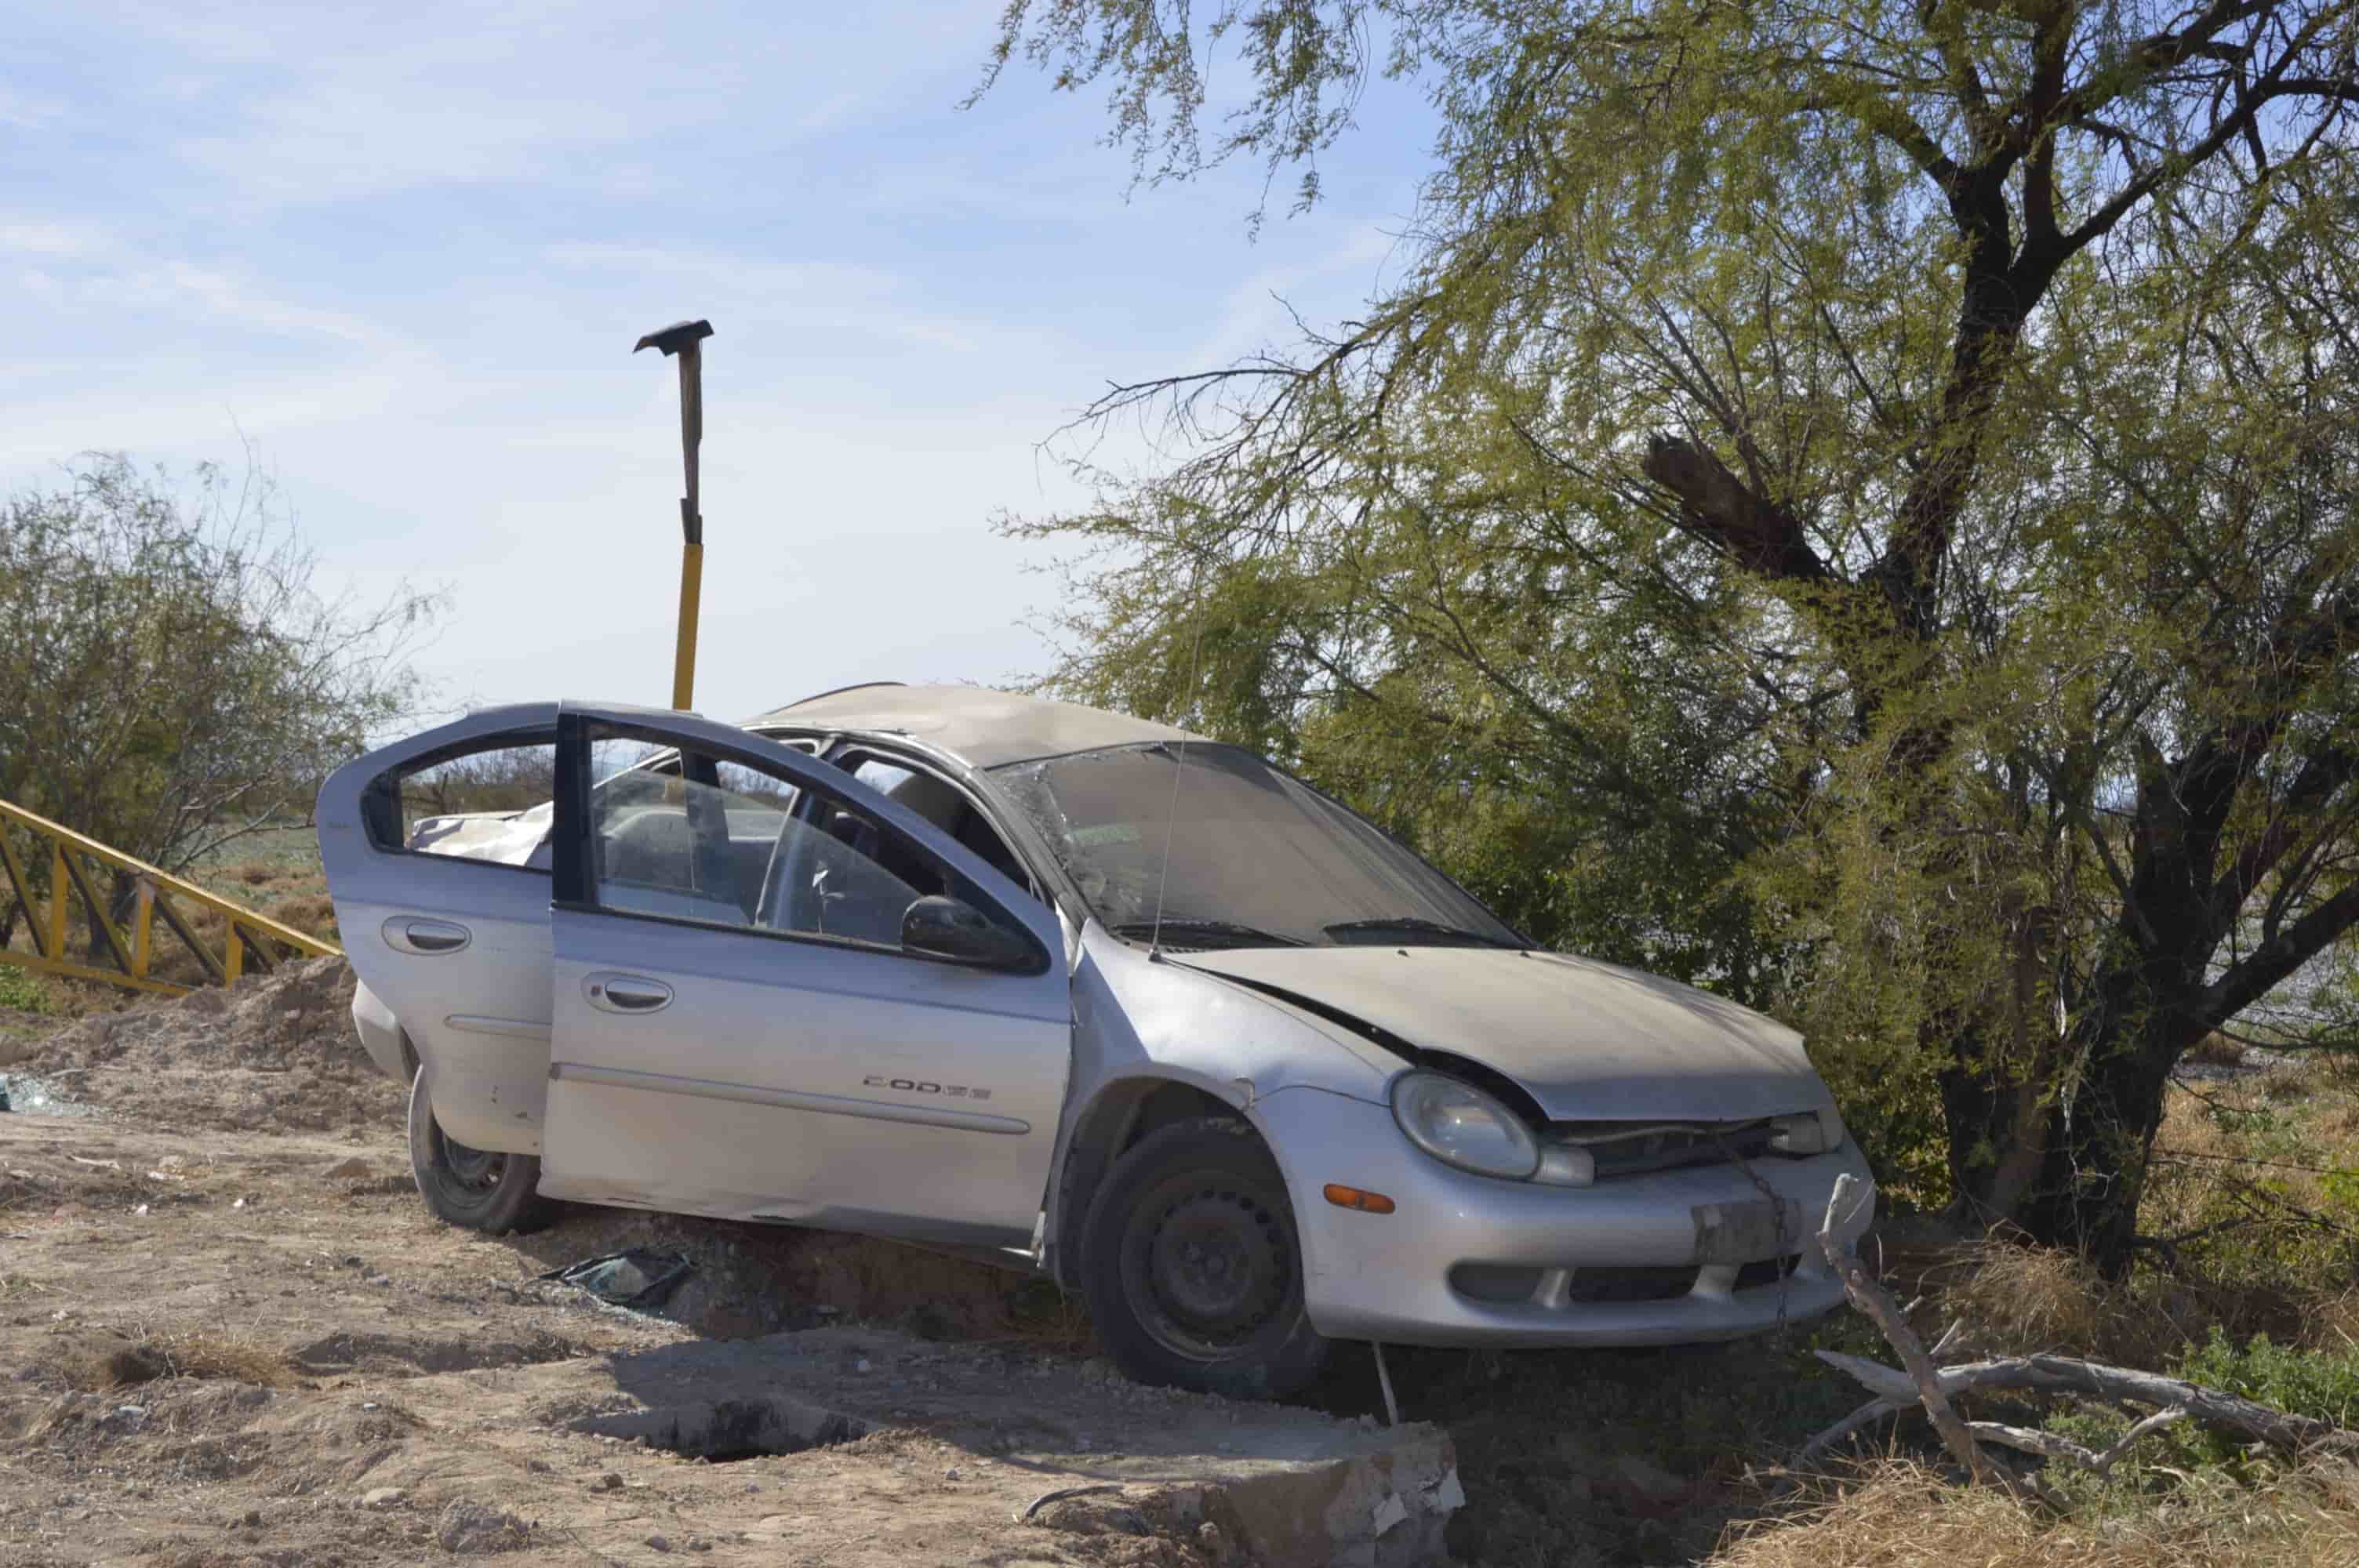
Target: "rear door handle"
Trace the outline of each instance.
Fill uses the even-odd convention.
[[[674,998],[672,987],[644,976],[601,971],[584,978],[584,989],[590,1003],[604,1011],[630,1014],[654,1012],[668,1005]]]
[[[397,917],[386,922],[382,931],[388,945],[400,951],[427,956],[438,956],[461,951],[470,944],[473,935],[467,927],[446,921],[412,917]]]

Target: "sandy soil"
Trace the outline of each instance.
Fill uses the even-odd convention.
[[[434,1222],[417,1197],[407,1169],[399,1089],[375,1075],[348,1035],[349,975],[329,960],[237,988],[89,1018],[29,1040],[19,1027],[1,1068],[16,1105],[0,1119],[0,1564],[376,1564],[497,1552],[524,1563],[790,1562],[860,1567],[942,1563],[1221,1565],[1244,1556],[1194,1495],[1165,1485],[1204,1457],[1239,1473],[1375,1429],[1308,1411],[1242,1406],[1137,1388],[1113,1375],[1052,1289],[962,1260],[846,1237],[577,1207],[539,1235],[493,1239]],[[697,1267],[657,1317],[618,1310],[541,1274],[560,1264],[634,1244],[685,1253]],[[1045,1492],[1093,1479],[1108,1487],[1015,1518]]]
[[[698,1561],[908,1568],[929,1563],[1177,1565],[1218,1568],[1245,1561],[1237,1529],[1167,1484],[1193,1465],[1237,1472],[1283,1461],[1308,1434],[1347,1448],[1378,1428],[1373,1366],[1352,1346],[1307,1408],[1243,1407],[1132,1387],[1096,1357],[1085,1321],[1049,1287],[967,1261],[849,1237],[580,1207],[540,1234],[492,1239],[431,1220],[408,1177],[398,1087],[376,1076],[348,1033],[349,977],[332,960],[241,985],[47,1029],[19,1014],[0,1022],[0,1068],[18,1104],[0,1119],[0,1564],[380,1564],[498,1552],[519,1563]],[[1395,1352],[1393,1374],[1408,1411],[1449,1425],[1468,1490],[1447,1539],[1462,1561],[1505,1564],[1691,1562],[1740,1505],[1720,1480],[1668,1475],[1616,1453],[1623,1418],[1584,1422],[1574,1411],[1648,1409],[1720,1380],[1713,1362]],[[658,1316],[621,1312],[540,1274],[628,1245],[684,1253],[696,1268]],[[859,1419],[781,1442],[789,1422],[756,1395],[787,1386]],[[1014,1515],[1080,1476],[1123,1487]],[[1700,1451],[1727,1454],[1732,1434],[1717,1425]]]
[[[375,1564],[499,1551],[520,1562],[778,1561],[853,1565],[949,1563],[1219,1563],[1227,1556],[1217,1530],[1140,1511],[1152,1489],[1074,1500],[1017,1525],[1009,1516],[1057,1483],[1047,1450],[1134,1449],[1182,1419],[1234,1421],[1219,1404],[1114,1385],[1097,1364],[1027,1346],[944,1346],[885,1330],[832,1329],[733,1342],[705,1340],[679,1324],[618,1312],[539,1275],[565,1227],[527,1248],[440,1227],[422,1211],[387,1138],[359,1154],[341,1138],[147,1131],[106,1121],[10,1115],[0,1130],[0,1553],[5,1563]],[[872,1433],[846,1444],[721,1463],[598,1427],[635,1411],[679,1357],[712,1346],[748,1357],[741,1380],[726,1364],[699,1369],[713,1387],[775,1387],[752,1360],[813,1341],[885,1400]],[[891,1420],[943,1358],[983,1356],[1001,1385],[1023,1389],[1022,1415],[1003,1421]]]

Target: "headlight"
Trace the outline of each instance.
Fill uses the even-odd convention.
[[[1530,1178],[1539,1165],[1539,1152],[1534,1136],[1521,1118],[1494,1096],[1462,1081],[1430,1072],[1409,1072],[1396,1081],[1391,1097],[1395,1119],[1407,1137],[1425,1152],[1449,1165],[1476,1173],[1518,1180]]]
[[[1839,1116],[1832,1109],[1773,1119],[1769,1148],[1777,1152],[1799,1156],[1823,1153],[1841,1147],[1846,1135]]]

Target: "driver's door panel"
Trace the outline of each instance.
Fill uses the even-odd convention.
[[[808,756],[698,719],[569,710],[560,724],[560,756],[581,769],[558,793],[552,1059],[541,1190],[574,1199],[749,1218],[772,1218],[929,1239],[1015,1246],[1027,1242],[1041,1202],[1069,1063],[1071,1004],[1055,916],[930,825]],[[946,962],[897,949],[899,912],[919,897],[946,892],[1029,934],[1039,962],[1023,973]],[[589,757],[608,735],[680,747],[681,775],[647,785],[589,784]],[[895,872],[830,828],[844,814],[894,844]]]

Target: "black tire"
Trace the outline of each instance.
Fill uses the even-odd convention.
[[[1332,1344],[1314,1330],[1305,1311],[1299,1242],[1282,1177],[1272,1157],[1250,1128],[1234,1119],[1200,1119],[1166,1127],[1147,1136],[1117,1161],[1092,1205],[1083,1231],[1082,1282],[1093,1324],[1115,1364],[1136,1381],[1241,1399],[1276,1399],[1299,1390],[1319,1373]]]
[[[537,1156],[478,1151],[448,1138],[434,1119],[423,1071],[414,1076],[408,1116],[408,1133],[415,1182],[429,1210],[445,1222],[495,1235],[543,1228],[554,1218],[555,1206],[537,1194],[540,1161]]]

